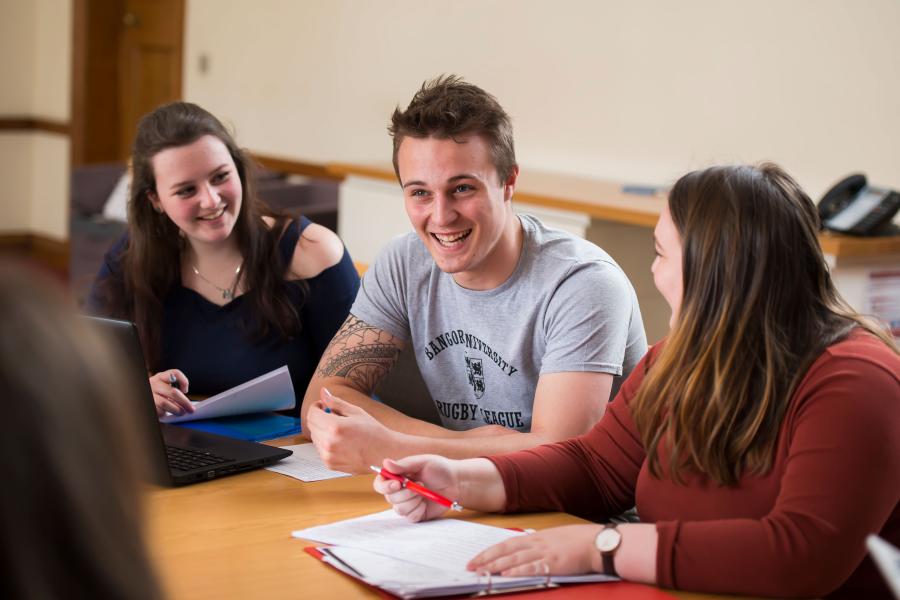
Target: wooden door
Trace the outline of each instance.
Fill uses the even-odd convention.
[[[126,0],[122,19],[123,33],[121,38],[119,68],[119,93],[120,104],[119,124],[121,156],[128,156],[138,120],[145,114],[163,103],[179,99],[181,95],[184,0]]]
[[[73,55],[71,136],[73,165],[118,161],[123,161],[128,157],[137,122],[142,115],[163,102],[179,99],[181,94],[184,0],[73,0]]]

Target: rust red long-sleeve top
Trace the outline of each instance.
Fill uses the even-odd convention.
[[[858,332],[830,347],[814,362],[793,395],[781,426],[772,468],[766,475],[744,475],[735,487],[722,487],[703,475],[686,473],[683,485],[649,475],[645,452],[628,407],[656,353],[652,349],[631,374],[599,423],[587,434],[570,440],[490,458],[501,472],[507,496],[507,511],[558,510],[601,521],[636,504],[642,522],[656,523],[659,539],[656,566],[659,586],[695,591],[793,597],[887,598],[889,593],[864,548],[865,535],[876,532],[895,545],[900,544],[900,357],[872,335]],[[662,464],[668,459],[663,449]]]

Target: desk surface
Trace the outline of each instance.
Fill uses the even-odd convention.
[[[293,530],[384,510],[388,505],[370,488],[374,474],[307,483],[267,471],[262,470],[180,488],[152,490],[148,499],[148,538],[168,598],[197,600],[258,597],[273,600],[281,598],[377,598],[375,593],[304,553],[305,542],[289,537]],[[560,513],[517,515],[491,515],[464,513],[464,517],[499,526],[541,528],[579,522],[579,518]],[[710,599],[718,596],[672,592],[677,597],[687,599]],[[282,443],[297,443],[301,440],[289,439]]]

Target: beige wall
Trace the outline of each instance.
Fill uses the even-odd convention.
[[[33,139],[34,135],[23,133],[0,132],[0,178],[3,182],[0,198],[0,234],[11,231],[20,233],[29,230],[32,192],[32,178],[31,174]]]
[[[721,161],[779,160],[817,197],[835,179],[855,169],[867,172],[873,182],[900,188],[900,111],[894,110],[900,93],[900,39],[893,30],[900,21],[900,3],[895,0],[772,0],[600,1],[490,0],[361,2],[356,0],[187,0],[185,95],[236,124],[240,142],[255,150],[321,162],[333,160],[384,162],[390,157],[385,125],[391,109],[407,102],[421,81],[441,72],[456,72],[494,92],[514,117],[518,155],[523,167],[585,174],[631,182],[667,183],[689,168]],[[0,0],[0,102],[0,114],[69,120],[72,0]],[[0,173],[6,190],[0,200],[0,230],[31,230],[65,238],[68,142],[0,133]],[[199,70],[200,56],[208,57],[209,71]]]
[[[36,15],[32,2],[18,0],[0,0],[0,54],[3,58],[0,63],[0,114],[11,115],[29,114],[31,108],[34,90],[34,65],[35,61],[34,34]]]
[[[895,110],[900,93],[900,3],[895,0],[772,0],[600,1],[490,0],[361,2],[356,0],[246,0],[240,1],[188,0],[185,95],[237,125],[239,141],[252,149],[303,159],[384,162],[390,158],[385,126],[391,109],[407,102],[422,80],[443,72],[457,72],[494,93],[514,117],[518,157],[523,166],[636,182],[665,183],[687,170],[713,162],[776,160],[792,171],[815,197],[848,171],[864,170],[874,182],[900,188],[900,111]],[[200,72],[200,56],[208,58],[209,71]]]
[[[39,118],[68,123],[70,112],[71,33],[72,0],[0,0],[0,55],[6,57],[0,63],[0,116]],[[69,142],[66,137],[44,133],[0,132],[0,179],[5,183],[0,198],[0,232],[29,232],[64,240],[68,235]]]
[[[65,122],[69,120],[71,108],[70,104],[72,37],[72,0],[33,0],[36,17],[36,26],[34,32],[34,96],[32,106],[33,114]]]

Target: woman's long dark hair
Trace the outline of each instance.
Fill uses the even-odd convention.
[[[233,232],[244,263],[235,287],[242,287],[256,321],[247,325],[259,338],[275,330],[284,338],[296,335],[301,327],[298,309],[292,305],[284,291],[285,271],[288,267],[278,254],[278,244],[286,219],[273,213],[256,197],[252,163],[219,120],[201,107],[191,103],[175,102],[160,107],[143,117],[138,126],[131,157],[132,178],[128,206],[129,243],[123,255],[124,295],[107,285],[106,298],[112,313],[135,321],[147,356],[149,371],[159,370],[161,357],[160,323],[164,298],[180,278],[181,254],[186,244],[177,227],[164,213],[157,213],[151,205],[148,194],[156,192],[156,182],[152,164],[153,157],[165,149],[187,145],[206,135],[214,136],[225,145],[233,160],[243,188],[243,199]],[[276,218],[271,228],[263,220],[263,215]]]
[[[671,190],[667,204],[683,245],[683,297],[679,314],[668,339],[630,406],[647,451],[650,470],[656,477],[661,474],[660,446],[669,455],[668,472],[676,482],[683,468],[708,475],[720,484],[735,484],[743,472],[764,473],[770,468],[781,423],[792,393],[823,349],[846,336],[853,327],[862,327],[896,350],[892,340],[880,329],[853,311],[835,289],[818,241],[819,220],[816,208],[796,182],[779,167],[769,163],[758,166],[721,166],[685,174]]]

